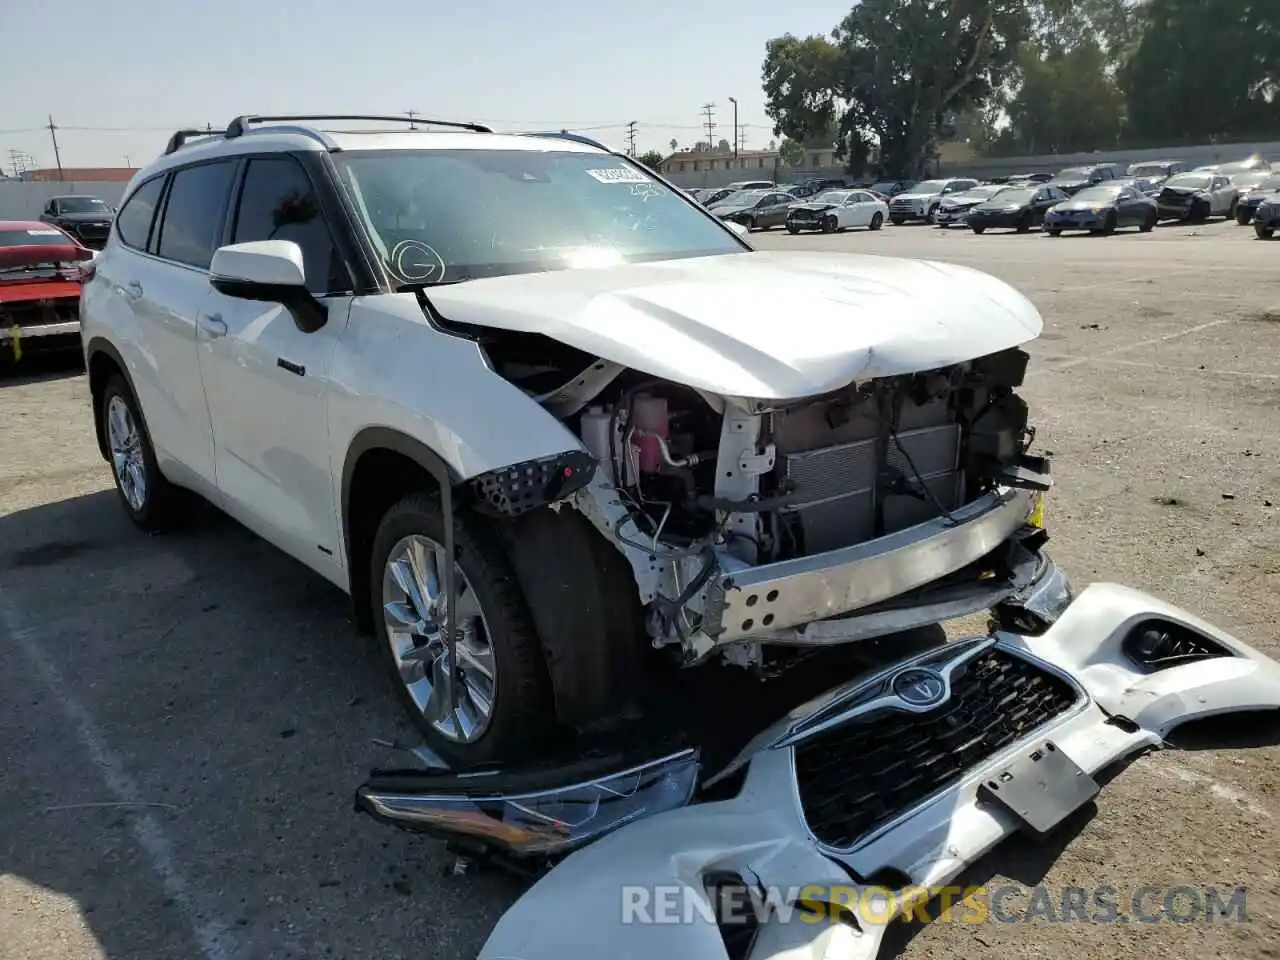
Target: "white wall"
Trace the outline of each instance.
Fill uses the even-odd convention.
[[[0,180],[0,220],[32,220],[38,218],[48,198],[59,195],[82,194],[97,196],[113,206],[117,206],[128,183],[87,181],[81,182],[34,182],[7,180]]]

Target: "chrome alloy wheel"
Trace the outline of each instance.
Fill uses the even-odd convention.
[[[121,491],[130,508],[136,512],[141,512],[147,503],[148,483],[142,443],[142,435],[126,402],[120,395],[115,394],[110,397],[107,409],[107,423],[108,441],[114,472]]]
[[[456,663],[450,664],[446,633],[446,597],[444,573],[447,556],[443,547],[427,537],[415,534],[399,540],[390,551],[383,575],[382,597],[386,635],[402,681],[416,708],[437,732],[451,741],[467,743],[478,739],[488,727],[497,690],[496,666],[489,631],[478,597],[460,567],[454,564],[457,624]],[[453,711],[449,710],[449,684],[451,676],[455,690]]]

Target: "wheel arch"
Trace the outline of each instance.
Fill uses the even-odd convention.
[[[377,526],[387,509],[409,492],[420,490],[444,494],[446,518],[451,519],[454,487],[462,480],[441,456],[421,441],[393,428],[368,427],[358,432],[349,444],[342,469],[340,500],[342,532],[354,618],[358,629],[371,630],[369,584],[366,574]]]
[[[150,440],[150,434],[143,409],[127,365],[117,348],[109,341],[100,337],[94,337],[85,346],[86,367],[89,383],[97,444],[100,454],[104,460],[109,460],[109,455],[101,410],[102,396],[112,375],[118,374],[124,379],[135,400],[142,428]]]

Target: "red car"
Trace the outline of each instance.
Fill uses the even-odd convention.
[[[0,359],[19,359],[34,348],[73,347],[79,344],[79,305],[83,268],[96,254],[59,228],[39,221],[0,221]]]

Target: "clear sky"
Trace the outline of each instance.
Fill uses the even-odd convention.
[[[763,109],[760,74],[766,40],[783,33],[826,33],[848,12],[852,0],[726,0],[720,4],[647,0],[637,3],[597,3],[586,0],[425,0],[391,3],[350,0],[65,0],[57,4],[0,0],[0,164],[10,173],[10,149],[30,153],[39,167],[55,165],[47,124],[52,114],[65,166],[141,165],[161,151],[169,133],[181,126],[222,125],[239,113],[406,112],[449,119],[473,119],[512,129],[566,127],[586,131],[615,146],[625,146],[625,124],[638,120],[637,148],[668,151],[671,139],[690,144],[700,138],[701,105],[717,103],[715,138],[732,139],[732,97],[737,97],[747,148],[763,148],[773,136]]]

